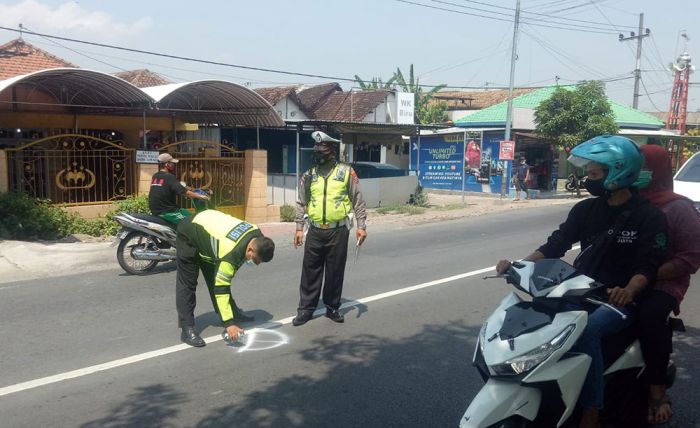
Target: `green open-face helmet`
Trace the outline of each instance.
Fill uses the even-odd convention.
[[[637,179],[643,164],[643,156],[637,144],[625,137],[614,135],[601,135],[593,138],[578,145],[571,150],[568,160],[574,167],[585,168],[591,161],[604,166],[608,172],[603,184],[606,190],[613,191],[632,186]]]

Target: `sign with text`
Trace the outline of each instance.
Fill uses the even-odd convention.
[[[414,124],[414,114],[415,110],[414,101],[415,98],[413,93],[397,92],[396,97],[397,108],[396,123],[401,124]]]
[[[442,137],[434,136],[436,137],[425,137],[421,139],[419,155],[419,180],[422,186],[427,188],[438,189],[461,190],[462,186],[464,165],[464,144],[463,140],[456,142],[450,142]]]
[[[137,163],[154,164],[158,164],[158,157],[160,153],[157,151],[137,150],[135,159]]]
[[[505,141],[500,141],[499,160],[509,160],[514,161],[514,153],[515,141]]]

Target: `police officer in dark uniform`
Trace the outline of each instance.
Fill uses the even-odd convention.
[[[341,324],[344,320],[343,315],[339,313],[347,254],[351,218],[347,216],[352,210],[357,221],[356,245],[361,245],[366,237],[366,212],[364,200],[359,188],[359,179],[350,165],[336,161],[339,141],[320,131],[312,132],[312,137],[315,141],[314,152],[316,164],[304,173],[300,181],[296,215],[296,230],[294,240],[295,247],[301,246],[304,238],[305,215],[308,215],[308,230],[305,248],[300,286],[300,299],[297,316],[293,320],[293,326],[300,326],[311,319],[316,308],[323,287],[323,302],[326,307],[326,317]]]
[[[181,341],[197,348],[206,345],[195,329],[194,314],[197,280],[201,269],[206,282],[213,305],[223,324],[230,340],[237,340],[244,331],[234,323],[254,320],[238,308],[230,292],[231,281],[239,268],[243,265],[258,265],[262,262],[268,262],[273,258],[275,246],[273,241],[261,233],[257,226],[215,210],[205,210],[193,216],[188,216],[179,223],[177,239],[177,267],[176,300],[179,326],[182,330]]]

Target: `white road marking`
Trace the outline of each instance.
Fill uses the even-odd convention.
[[[19,383],[0,388],[0,397],[35,388],[116,368],[185,350],[192,348],[184,343],[168,347],[119,359],[108,362],[29,381]],[[495,266],[476,270],[408,287],[363,298],[343,304],[340,308],[346,308],[368,303],[426,288],[447,283],[493,271]],[[279,320],[266,323],[250,330],[252,332],[277,327],[291,323],[295,316],[291,316]],[[223,340],[220,334],[203,339],[209,344]],[[315,310],[314,317],[325,313],[325,308]],[[572,249],[581,248],[577,246]]]

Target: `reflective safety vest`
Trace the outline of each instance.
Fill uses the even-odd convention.
[[[192,223],[199,225],[205,233],[198,233],[196,237],[196,244],[200,257],[204,262],[211,263],[216,266],[215,280],[213,286],[213,301],[225,327],[231,325],[235,317],[230,290],[231,282],[238,268],[244,261],[247,244],[254,237],[262,236],[257,226],[244,221],[214,210],[206,210],[194,216]]]
[[[318,174],[317,167],[314,167],[310,170],[309,185],[307,196],[309,200],[307,208],[307,213],[312,221],[324,224],[342,221],[351,209],[351,204],[348,191],[351,169],[349,165],[342,163],[338,163],[326,178]]]

